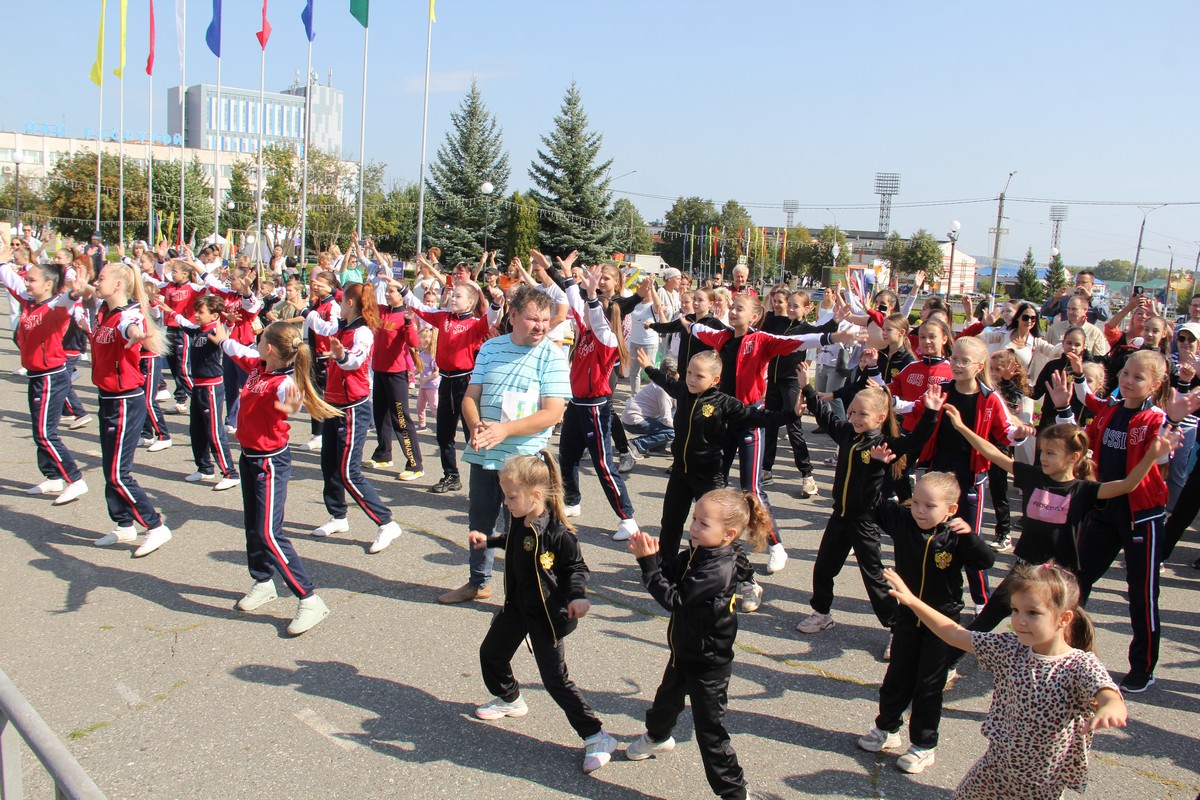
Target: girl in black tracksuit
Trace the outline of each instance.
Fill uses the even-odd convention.
[[[643,584],[660,605],[671,613],[667,634],[670,658],[652,706],[646,713],[646,732],[625,750],[628,760],[642,760],[670,752],[676,744],[671,734],[687,697],[691,700],[696,738],[708,781],[715,794],[726,798],[747,798],[745,778],[723,723],[738,625],[734,605],[744,554],[737,541],[744,535],[758,551],[764,549],[773,529],[770,515],[753,493],[721,488],[704,494],[697,504],[691,527],[691,547],[682,553],[664,549],[642,531],[633,535],[629,546],[641,566]],[[713,447],[716,461],[720,462],[719,437]]]
[[[930,472],[917,481],[911,508],[904,508],[894,501],[884,501],[876,511],[876,522],[893,539],[896,570],[908,585],[919,587],[922,600],[956,621],[963,607],[964,570],[986,570],[994,564],[994,552],[960,519],[951,523],[960,493],[958,478],[947,472]],[[909,607],[899,607],[893,627],[892,655],[880,692],[879,712],[873,730],[858,741],[861,748],[875,752],[898,746],[903,712],[911,705],[909,728],[911,748],[897,764],[905,772],[919,772],[935,761],[931,752],[937,745],[944,689],[951,648],[917,618]]]
[[[538,455],[514,455],[507,460],[499,476],[511,522],[506,532],[498,536],[472,532],[469,539],[473,547],[503,547],[505,552],[505,605],[494,618],[479,651],[484,683],[495,698],[476,709],[476,717],[487,720],[523,716],[529,711],[511,668],[511,659],[527,636],[544,686],[585,744],[584,772],[591,772],[607,763],[618,742],[602,730],[602,724],[568,675],[563,639],[574,630],[591,605],[585,596],[588,571],[573,529],[564,514],[562,480],[557,466],[547,450]]]
[[[677,402],[673,424],[676,434],[671,446],[673,461],[664,497],[660,534],[661,552],[672,555],[678,551],[686,519],[693,502],[708,492],[724,486],[723,444],[728,431],[756,427],[781,427],[795,418],[794,409],[771,411],[753,408],[718,390],[722,369],[721,358],[714,350],[696,355],[687,366],[685,379],[669,378],[646,359],[642,364],[651,380],[663,388]]]
[[[847,406],[847,420],[838,420],[830,405],[820,399],[813,386],[808,383],[807,365],[797,372],[802,388],[803,400],[821,427],[826,428],[839,448],[832,490],[833,510],[821,540],[814,565],[812,606],[814,613],[796,627],[803,633],[815,633],[833,626],[830,613],[834,597],[834,581],[853,549],[874,612],[884,628],[890,628],[895,620],[897,605],[882,574],[881,532],[874,515],[882,501],[885,481],[891,466],[870,458],[871,448],[886,444],[897,457],[916,458],[934,428],[944,399],[927,393],[923,398],[925,409],[915,429],[899,436],[890,394],[879,386],[865,387]]]

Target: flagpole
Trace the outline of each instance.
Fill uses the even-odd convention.
[[[368,43],[369,26],[364,26],[363,74],[360,131],[360,171],[358,193],[357,230],[360,241],[363,233],[362,228],[365,173],[365,117],[366,103]]]
[[[216,120],[214,126],[213,185],[214,225],[213,241],[215,245],[219,242],[220,217],[220,206],[219,183],[220,179],[219,162],[219,154],[221,150],[221,57],[217,56]]]
[[[124,228],[124,160],[125,156],[124,117],[124,79],[122,70],[122,74],[119,80],[119,126],[118,130],[119,154],[119,240],[123,246],[125,241]]]
[[[416,252],[419,256],[423,251],[423,230],[425,178],[428,117],[432,32],[433,18],[431,13],[428,23],[426,64],[425,72],[424,101],[421,154],[419,178]]]
[[[306,264],[306,237],[307,233],[306,226],[307,214],[309,153],[311,129],[311,118],[312,64],[312,40],[309,38],[307,52],[307,63],[305,77],[304,142],[302,176],[301,244],[300,255],[300,270],[302,275]]]
[[[146,241],[149,249],[153,250],[155,244],[154,233],[154,216],[153,183],[154,158],[153,143],[154,138],[153,129],[153,77],[151,72],[149,76],[148,104],[149,120],[147,142],[147,221],[148,225]]]
[[[181,142],[180,175],[179,226],[179,236],[178,243],[182,244],[185,240],[185,197],[186,175],[186,0],[182,0],[183,22],[183,28],[185,35],[181,40],[179,46],[181,58],[181,78],[180,95],[181,117]]]
[[[254,263],[260,267],[259,271],[261,274],[262,252],[262,214],[263,194],[265,190],[265,182],[263,178],[264,167],[263,154],[263,130],[265,119],[265,44],[261,53],[259,118],[258,123],[258,161],[256,181],[257,185],[256,219],[255,238],[255,256]]]
[[[96,173],[96,195],[95,228],[96,232],[100,230],[101,202],[102,152],[104,139],[103,132],[103,78],[102,76],[99,94],[99,106]]]

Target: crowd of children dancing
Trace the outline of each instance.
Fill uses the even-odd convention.
[[[568,675],[562,641],[588,612],[586,562],[571,519],[582,514],[581,460],[587,452],[604,498],[617,517],[613,540],[628,541],[648,593],[669,612],[669,660],[641,736],[624,749],[630,761],[664,756],[675,747],[672,731],[689,697],[706,778],[719,797],[747,797],[747,782],[723,724],[739,614],[756,611],[765,596],[742,541],[767,554],[766,574],[784,570],[789,557],[765,487],[786,485],[774,462],[779,429],[785,427],[798,474],[787,490],[830,510],[813,567],[810,613],[795,626],[804,635],[834,635],[835,580],[853,550],[874,615],[890,635],[877,715],[857,744],[872,753],[899,748],[906,711],[910,741],[896,766],[915,774],[935,764],[943,694],[964,650],[995,675],[997,690],[983,730],[990,744],[955,793],[959,798],[1052,797],[1085,786],[1090,732],[1126,723],[1123,696],[1152,686],[1160,647],[1158,571],[1200,508],[1184,490],[1194,476],[1200,322],[1170,323],[1141,295],[1095,326],[1091,294],[1062,298],[1062,323],[1040,317],[1061,307],[1014,301],[957,330],[950,307],[932,297],[910,323],[914,303],[886,290],[869,300],[829,288],[819,310],[807,290],[771,287],[766,306],[736,269],[731,289],[696,285],[675,270],[633,281],[614,266],[578,265],[574,253],[552,260],[535,251],[500,275],[492,253],[443,273],[434,247],[406,277],[387,256],[355,238],[345,264],[324,258],[306,281],[285,272],[265,278],[243,257],[226,268],[216,247],[175,252],[141,245],[108,264],[67,247],[42,264],[19,239],[0,245],[0,280],[20,306],[15,328],[41,481],[27,491],[67,505],[90,490],[58,427],[84,428],[92,419],[72,385],[77,364],[88,359],[95,388],[106,505],[115,527],[94,541],[105,548],[142,539],[133,555],[149,556],[173,535],[134,475],[135,452],[162,453],[175,443],[167,410],[186,415],[194,469],[179,476],[222,492],[240,485],[251,587],[236,605],[249,613],[278,598],[277,576],[300,602],[288,632],[304,634],[330,613],[283,527],[292,468],[291,417],[306,410],[312,435],[296,447],[319,452],[327,519],[313,536],[348,533],[347,493],[376,529],[369,553],[381,553],[403,532],[363,467],[413,483],[426,474],[420,434],[433,416],[441,475],[428,492],[460,493],[457,431],[462,427],[468,455],[494,449],[509,455],[489,477],[508,512],[486,531],[472,521],[470,549],[505,548],[504,604],[479,648],[483,682],[494,698],[475,710],[485,721],[529,713],[509,662],[527,637],[544,684],[584,743],[584,772],[602,768],[619,747]],[[1120,551],[1125,557],[1132,636],[1127,674],[1116,684],[1093,654],[1094,633],[1083,606]],[[511,329],[503,351],[486,351],[490,371],[509,356],[517,372],[537,361],[536,385],[563,398],[557,459],[549,451],[551,432],[517,424],[548,407],[524,388],[481,397],[479,350]],[[670,456],[657,538],[639,527],[626,480],[653,451]],[[800,419],[810,413],[837,450],[831,483],[817,483]],[[487,598],[491,589],[480,583],[443,595],[442,603]],[[1014,552],[1013,565],[995,588],[987,578],[998,553]],[[631,417],[619,413],[613,389],[629,380]],[[990,498],[996,526],[988,538],[982,509]],[[736,461],[741,490],[725,488]],[[991,633],[1007,617],[1013,633]],[[622,418],[642,437],[629,442]]]

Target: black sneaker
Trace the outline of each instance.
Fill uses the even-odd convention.
[[[1140,693],[1145,691],[1156,682],[1152,675],[1139,674],[1130,672],[1118,683],[1121,690],[1124,694],[1135,693]]]
[[[774,484],[774,480],[772,472],[768,470],[764,470],[761,474],[760,481],[760,485],[766,487]]]
[[[452,491],[457,491],[461,490],[462,486],[461,482],[458,476],[446,476],[429,488],[430,493],[440,494]]]

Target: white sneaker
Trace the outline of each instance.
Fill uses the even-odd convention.
[[[199,471],[195,471],[184,478],[185,481],[190,483],[207,482],[212,482],[216,480],[216,477],[215,473],[204,473]]]
[[[946,680],[943,691],[948,691],[952,689],[957,680],[959,679],[960,675],[956,667],[951,667],[948,671]]]
[[[763,590],[761,586],[754,582],[745,582],[738,585],[736,591],[740,601],[740,611],[744,613],[752,613],[760,609],[763,594]]]
[[[349,526],[347,518],[338,519],[332,518],[312,531],[311,535],[318,537],[327,537],[337,533],[344,533],[349,531]]]
[[[67,485],[63,492],[54,501],[53,505],[64,505],[73,501],[85,494],[88,493],[89,489],[85,481],[81,479]]]
[[[155,441],[148,446],[148,452],[158,452],[172,447],[173,443],[173,439],[160,439]]]
[[[101,537],[93,542],[94,545],[102,547],[109,546],[119,543],[126,543],[134,541],[137,535],[134,527],[130,526],[128,527],[118,527],[109,533]]]
[[[159,402],[164,402],[172,399],[172,395],[170,391],[166,389],[162,389],[157,392],[154,399]]]
[[[528,708],[522,697],[518,696],[515,700],[510,703],[499,697],[495,697],[487,703],[474,709],[476,717],[483,720],[495,720],[506,716],[515,718],[525,716],[528,712]]]
[[[322,436],[314,436],[302,447],[311,452],[319,452],[322,448]]]
[[[402,528],[393,520],[379,527],[376,540],[370,547],[368,552],[372,554],[378,553],[385,549],[397,538],[402,534]]]
[[[581,515],[581,504],[575,504],[573,505],[564,505],[564,517],[577,517]]]
[[[226,424],[225,429],[227,434],[232,435],[236,434],[237,430],[237,426],[227,425]]]
[[[27,369],[23,367],[19,367],[11,373],[16,376],[27,377],[28,373]]]
[[[627,473],[633,470],[640,458],[631,446],[631,449],[620,456],[618,467],[619,473]]]
[[[936,748],[921,748],[911,745],[908,750],[897,759],[896,767],[907,774],[919,774],[936,762]]]
[[[618,528],[612,537],[613,541],[626,541],[631,538],[632,533],[637,532],[639,528],[636,522],[632,517],[627,519],[622,520]]]
[[[93,417],[89,414],[85,413],[86,414],[76,417],[69,423],[68,428],[70,430],[75,430],[86,426],[93,421]]]
[[[253,611],[279,597],[273,581],[269,580],[261,583],[255,583],[247,594],[237,602],[237,609],[244,611]]]
[[[818,489],[814,477],[810,475],[803,479],[801,489],[801,494],[802,498],[809,498],[818,493]]]
[[[583,774],[589,774],[599,769],[610,762],[612,753],[616,751],[619,746],[619,741],[603,730],[584,740],[585,752],[583,762]]]
[[[672,736],[661,742],[653,742],[644,732],[639,738],[626,747],[625,756],[628,760],[639,761],[654,757],[673,751],[676,745],[675,741]]]
[[[56,494],[64,491],[66,485],[64,480],[60,479],[46,479],[40,483],[26,490],[26,494],[33,495],[52,494]]]
[[[156,439],[143,437],[139,441],[139,446],[143,448],[148,448],[155,443]]]
[[[868,733],[857,740],[858,747],[869,752],[879,752],[886,749],[894,749],[900,747],[902,743],[901,738],[898,732],[885,732],[876,727],[872,727]]]
[[[185,403],[176,403],[174,406],[175,412],[178,414],[183,414],[187,412],[187,407]]]
[[[329,609],[317,594],[313,594],[308,597],[300,600],[298,609],[293,621],[288,625],[287,632],[291,635],[299,635],[309,630],[317,625],[330,613]]]
[[[813,611],[814,612],[797,624],[796,630],[806,634],[814,634],[832,627],[835,624],[831,615]]]
[[[213,488],[214,491],[224,491],[239,485],[240,483],[240,478],[235,476],[222,478]]]
[[[783,570],[786,565],[788,558],[787,552],[781,542],[768,547],[768,556],[767,573],[773,574]]]
[[[134,551],[134,557],[143,557],[155,551],[172,538],[172,534],[169,528],[165,525],[161,525],[148,531],[142,545]]]
[[[889,638],[882,653],[882,660],[885,662],[890,662],[892,655],[892,650],[894,638],[893,634],[889,633]]]

